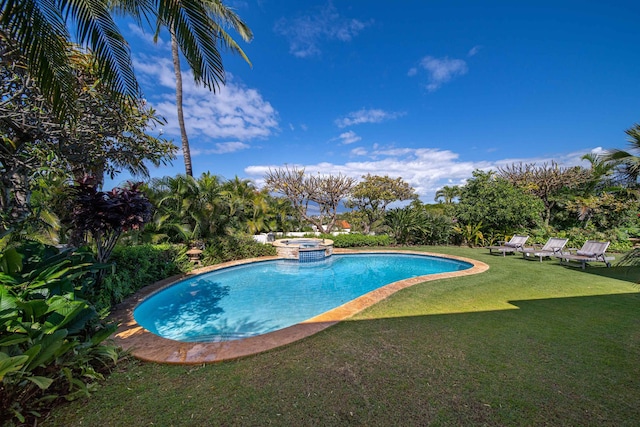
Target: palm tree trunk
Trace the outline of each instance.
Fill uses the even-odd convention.
[[[177,41],[175,35],[171,32],[171,42],[173,63],[176,80],[176,96],[177,116],[181,133],[182,149],[184,159],[186,175],[193,176],[189,142],[184,121],[183,110],[182,77],[181,73],[179,51]]]

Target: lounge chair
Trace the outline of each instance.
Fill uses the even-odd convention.
[[[490,250],[490,255],[494,250],[502,253],[504,257],[508,251],[509,253],[519,251],[523,248],[526,241],[528,240],[529,236],[519,235],[515,235],[507,242],[499,242],[499,245],[485,247]]]
[[[541,247],[526,247],[522,249],[523,258],[534,256],[538,256],[541,263],[544,257],[550,257],[555,256],[561,253],[568,240],[569,239],[563,238],[558,238],[552,237]]]
[[[601,262],[605,263],[607,267],[612,267],[610,262],[616,258],[614,257],[606,256],[605,252],[611,242],[603,242],[587,240],[580,250],[575,253],[565,252],[556,255],[560,260],[561,264],[564,261],[568,262],[573,261],[580,262],[583,270],[588,262]]]

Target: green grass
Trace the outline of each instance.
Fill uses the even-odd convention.
[[[635,283],[640,277],[639,268],[593,266],[584,270],[560,266],[556,260],[541,263],[516,256],[489,256],[486,250],[449,247],[430,247],[425,250],[471,257],[489,263],[490,270],[479,275],[428,282],[408,288],[350,319],[302,341],[255,356],[213,365],[191,366],[170,366],[130,361],[121,364],[90,399],[73,402],[57,409],[43,424],[101,426],[159,425],[164,426],[231,425],[328,426],[358,425],[513,426],[550,425],[575,426],[633,426],[640,420],[640,287]]]

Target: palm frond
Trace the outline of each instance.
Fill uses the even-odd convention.
[[[50,104],[59,119],[66,119],[74,110],[76,90],[74,90],[75,80],[73,69],[67,56],[67,42],[69,35],[64,19],[54,0],[1,0],[0,5],[0,26],[10,40],[15,42],[26,59],[29,73],[38,81],[41,91]]]
[[[234,28],[243,39],[249,41],[254,36],[248,26],[230,9],[218,0],[158,0],[158,29],[162,26],[166,26],[175,37],[181,51],[193,72],[195,81],[214,91],[218,90],[220,85],[225,83],[225,74],[219,49],[220,46],[240,55],[244,60],[251,64],[246,54],[225,30],[225,25]]]
[[[76,36],[80,45],[89,45],[98,65],[98,74],[106,85],[115,93],[123,95],[122,102],[127,98],[132,99],[140,96],[140,90],[134,72],[130,53],[128,45],[122,36],[107,7],[107,3],[103,1],[87,0],[60,0],[62,14],[67,18],[71,17],[75,22]]]
[[[175,37],[181,50],[194,74],[195,83],[201,84],[215,92],[225,81],[225,75],[220,54],[217,48],[215,35],[211,31],[211,20],[201,0],[159,0],[158,17],[159,22],[166,26]]]

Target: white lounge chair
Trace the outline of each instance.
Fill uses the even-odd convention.
[[[564,238],[560,238],[552,237],[541,247],[526,247],[522,249],[523,258],[534,256],[538,256],[541,263],[544,257],[550,257],[555,256],[560,254],[568,241],[568,239]]]
[[[529,236],[519,235],[515,235],[507,242],[499,242],[499,245],[489,246],[485,247],[490,250],[490,255],[494,250],[502,253],[505,257],[507,252],[511,253],[512,252],[521,251],[524,246],[525,242],[528,240]]]
[[[575,253],[565,252],[556,255],[556,257],[560,258],[560,262],[566,261],[564,262],[576,261],[581,263],[582,269],[585,269],[587,262],[601,262],[605,263],[607,267],[611,267],[610,261],[614,260],[616,257],[606,256],[605,252],[611,242],[603,242],[587,240],[580,250]]]

